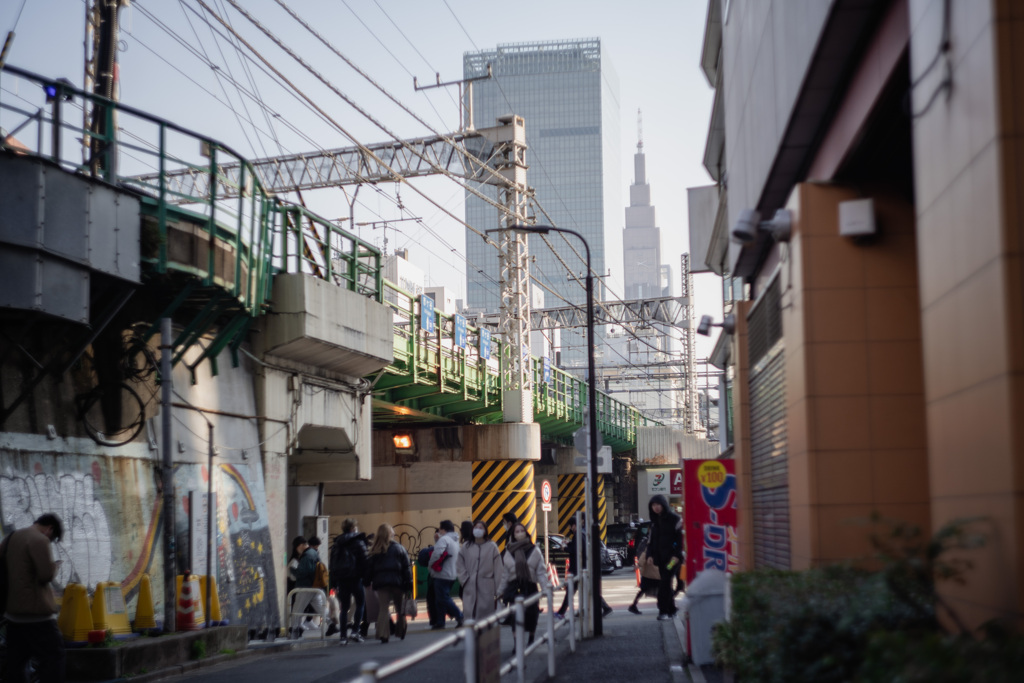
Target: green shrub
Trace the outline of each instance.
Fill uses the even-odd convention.
[[[895,525],[886,540],[872,539],[878,552],[879,570],[871,572],[846,566],[834,566],[800,572],[761,570],[733,575],[731,620],[716,626],[712,637],[715,657],[744,683],[842,682],[873,683],[946,683],[1024,680],[1024,635],[990,622],[977,633],[970,633],[937,593],[936,583],[945,580],[962,583],[970,564],[961,557],[949,561],[948,550],[976,548],[985,540],[968,529],[976,520],[956,520],[928,539],[912,526]],[[938,611],[960,628],[958,633],[947,633],[941,628]]]
[[[206,655],[207,646],[205,641],[201,639],[197,639],[192,642],[191,647],[191,653],[192,659],[198,660],[204,658]]]
[[[745,683],[773,683],[849,681],[858,669],[871,633],[879,629],[914,629],[933,622],[929,615],[921,615],[895,598],[883,576],[844,566],[836,566],[802,572],[763,570],[735,574],[732,580],[732,619],[717,626],[713,638],[716,657]]]

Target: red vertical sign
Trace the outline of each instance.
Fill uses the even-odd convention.
[[[737,503],[737,482],[735,472],[735,460],[685,460],[684,465],[684,515],[686,534],[685,540],[687,569],[687,580],[691,581],[701,571],[710,567],[731,573],[738,569]]]
[[[670,469],[670,496],[682,496],[683,492],[683,486],[682,482],[683,478],[683,469]]]

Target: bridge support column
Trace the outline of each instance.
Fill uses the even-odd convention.
[[[490,536],[503,548],[502,516],[507,512],[513,512],[526,527],[532,538],[537,536],[536,494],[534,484],[534,462],[540,460],[540,426],[535,423],[506,423],[474,427],[466,445],[466,453],[472,460],[472,514],[474,520],[481,519],[485,521]]]
[[[560,474],[558,478],[558,533],[565,535],[569,533],[569,523],[578,511],[585,511],[586,493],[586,474]],[[608,509],[605,490],[604,475],[598,475],[598,496],[597,513],[601,531],[601,539],[606,542],[607,513]]]

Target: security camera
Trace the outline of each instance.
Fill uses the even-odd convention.
[[[778,209],[775,213],[771,221],[764,224],[768,231],[776,242],[787,242],[790,240],[792,231],[792,213],[787,209]]]
[[[742,211],[738,220],[731,232],[733,240],[741,244],[747,245],[752,243],[756,240],[760,221],[760,214],[755,210],[746,209]]]

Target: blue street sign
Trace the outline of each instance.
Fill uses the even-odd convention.
[[[551,368],[550,359],[547,357],[543,357],[542,360],[543,375],[543,380],[542,380],[544,384],[550,384],[551,380]]]
[[[429,296],[425,294],[420,296],[420,305],[421,329],[430,334],[435,333],[435,319],[434,300]]]
[[[467,339],[467,322],[465,317],[459,314],[454,314],[454,342],[456,347],[462,349],[466,349]]]
[[[481,327],[479,330],[479,353],[481,358],[485,360],[489,359],[491,355],[491,334],[489,329]]]

